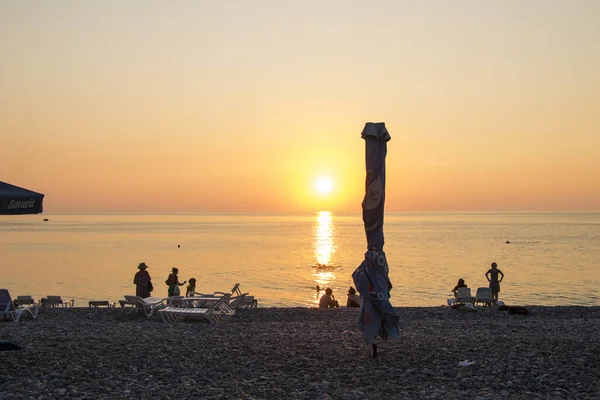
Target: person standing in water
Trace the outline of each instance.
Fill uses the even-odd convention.
[[[491,265],[491,269],[488,270],[485,275],[489,282],[489,286],[491,290],[492,294],[492,298],[494,302],[498,302],[498,295],[500,291],[500,282],[502,282],[504,275],[502,271],[497,268],[497,263],[493,262]]]

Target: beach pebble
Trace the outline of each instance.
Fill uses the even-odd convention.
[[[133,399],[268,399],[272,398],[315,399],[366,399],[389,398],[392,392],[397,399],[427,398],[457,400],[475,398],[493,400],[515,398],[549,399],[560,398],[588,399],[598,397],[597,378],[600,374],[597,358],[597,333],[600,329],[600,307],[529,307],[530,316],[516,318],[503,312],[462,313],[447,307],[425,308],[398,308],[403,334],[402,339],[379,343],[379,357],[374,359],[356,327],[356,315],[339,310],[323,313],[316,309],[294,308],[240,310],[229,324],[213,325],[189,321],[170,325],[163,324],[158,315],[151,318],[119,310],[78,308],[41,313],[36,320],[27,319],[14,323],[2,323],[3,338],[17,338],[24,350],[3,353],[3,395],[19,394],[19,399],[55,398],[86,399],[128,398]],[[463,360],[478,360],[466,368],[457,366]],[[490,332],[494,332],[494,340],[490,343]]]

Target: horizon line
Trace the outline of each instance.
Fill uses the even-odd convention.
[[[63,211],[59,212],[44,212],[40,214],[32,214],[37,216],[46,215],[311,215],[326,212],[338,215],[350,215],[361,214],[363,211],[350,211],[339,212],[328,210],[317,210],[313,211],[280,212],[236,211],[183,211],[179,212],[175,211],[85,211],[67,212]],[[438,214],[442,213],[451,214],[499,214],[532,213],[598,213],[600,210],[421,210],[417,211],[387,211],[386,214]]]

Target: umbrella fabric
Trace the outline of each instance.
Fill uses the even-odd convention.
[[[361,295],[361,306],[358,322],[359,327],[368,343],[378,336],[385,340],[399,337],[398,323],[399,319],[389,299],[392,286],[388,276],[389,270],[386,257],[383,250],[384,242],[383,226],[384,218],[385,188],[385,160],[387,153],[387,143],[391,138],[384,123],[367,123],[361,135],[366,143],[366,171],[365,196],[362,203],[363,219],[367,241],[367,250],[364,260],[352,275],[355,286]]]
[[[362,332],[367,342],[370,342],[378,336],[385,341],[389,338],[395,339],[399,337],[399,330],[398,325],[399,319],[389,299],[392,285],[388,277],[389,271],[385,253],[381,251],[369,251],[365,253],[365,259],[352,275],[355,286],[361,295],[361,306],[358,321],[358,327]]]
[[[363,219],[368,245],[368,250],[378,250],[383,251],[384,239],[383,231],[386,175],[385,168],[385,160],[387,153],[387,143],[391,138],[386,128],[384,123],[367,123],[362,133],[362,137],[365,141],[366,145],[366,169],[365,196],[362,203],[363,215]]]
[[[43,211],[42,203],[43,203],[44,194],[39,193],[0,181],[0,215],[5,214],[9,214],[13,215],[20,214],[37,214]]]

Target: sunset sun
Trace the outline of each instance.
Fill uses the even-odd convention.
[[[314,187],[317,193],[324,195],[326,195],[332,192],[333,188],[333,182],[327,177],[320,177],[316,181],[315,180]]]

